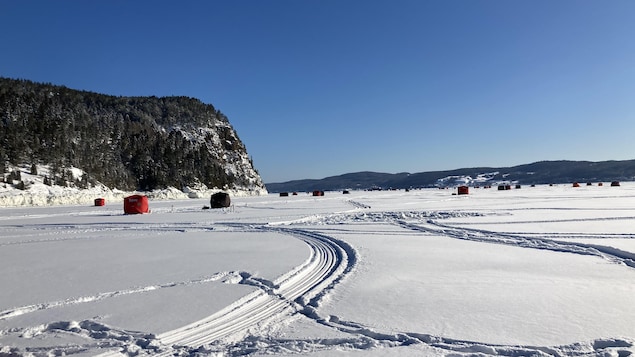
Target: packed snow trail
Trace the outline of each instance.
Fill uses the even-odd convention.
[[[141,293],[161,289],[196,284],[201,284],[221,280],[237,274],[236,272],[223,272],[206,277],[184,281],[153,285],[109,292],[101,293],[96,295],[76,297],[63,300],[18,307],[2,311],[0,311],[0,321],[5,320],[36,311],[60,307],[70,305],[74,305],[93,302],[124,295],[128,295]]]
[[[391,348],[415,345],[421,345],[428,346],[438,351],[432,355],[438,355],[442,353],[447,356],[465,357],[472,356],[574,356],[616,356],[623,357],[635,355],[635,345],[633,341],[628,339],[608,339],[602,338],[587,342],[556,346],[535,346],[486,344],[473,341],[454,339],[422,333],[410,332],[383,333],[354,322],[344,321],[335,316],[324,318],[316,314],[308,317],[323,325],[348,334],[351,337],[308,339],[293,339],[271,338],[264,336],[254,336],[221,349],[211,348],[202,352],[219,353],[229,356],[243,356],[245,351],[257,351],[259,355],[276,354],[283,350],[288,354],[299,353],[306,353],[309,346],[309,352],[326,351],[338,348],[348,350],[367,351],[372,349]]]
[[[433,220],[429,220],[424,224],[413,224],[399,219],[396,223],[405,228],[454,238],[479,242],[492,243],[510,245],[525,248],[541,249],[576,254],[597,256],[615,263],[622,264],[635,268],[635,254],[617,249],[612,247],[574,242],[569,242],[551,239],[545,239],[537,237],[527,237],[515,234],[494,232],[485,230],[451,226],[442,224]]]
[[[506,233],[463,227],[459,224],[453,225],[440,223],[445,219],[449,218],[483,216],[483,213],[460,211],[399,211],[363,212],[333,214],[318,218],[315,222],[303,220],[297,223],[307,224],[311,223],[336,224],[347,222],[362,222],[391,223],[407,229],[430,234],[477,242],[509,245],[524,248],[529,248],[584,255],[596,256],[609,261],[635,268],[635,254],[612,247],[594,244],[566,241],[562,239],[578,237],[578,234],[522,233]],[[594,238],[615,237],[632,239],[634,234],[602,234],[596,233],[592,235],[585,234],[583,238]],[[598,221],[603,220],[613,221],[618,220],[631,220],[635,217],[617,217],[585,219],[574,219],[581,222],[592,220]],[[542,223],[555,222],[552,220],[543,220]],[[544,238],[533,236],[539,235]]]
[[[36,311],[93,302],[123,295],[135,294],[153,290],[220,280],[229,275],[241,274],[240,284],[256,285],[257,290],[211,316],[174,330],[163,333],[157,336],[149,335],[145,337],[147,348],[138,344],[139,338],[132,338],[134,333],[130,332],[130,340],[115,336],[129,334],[125,330],[115,334],[116,329],[100,324],[99,331],[113,331],[114,340],[110,342],[110,334],[106,333],[97,334],[89,328],[99,323],[90,321],[74,322],[57,322],[35,328],[16,329],[11,331],[0,331],[0,334],[19,334],[24,336],[66,330],[79,334],[84,334],[97,342],[91,348],[98,345],[111,350],[103,355],[128,354],[140,347],[148,352],[170,354],[176,350],[187,350],[215,342],[233,335],[236,340],[251,328],[267,324],[294,314],[311,306],[317,306],[319,300],[353,268],[357,260],[355,250],[347,243],[325,235],[304,230],[264,225],[228,223],[224,225],[231,231],[267,231],[290,235],[304,242],[310,249],[310,255],[304,263],[272,282],[259,280],[244,272],[226,272],[195,280],[146,286],[125,290],[102,293],[92,296],[85,296],[13,308],[0,312],[0,320],[9,319]],[[19,244],[48,242],[66,238],[46,238],[6,244]],[[158,229],[155,225],[143,226],[143,230]],[[91,346],[75,346],[80,351]]]
[[[321,234],[298,229],[261,227],[260,229],[290,234],[305,242],[311,249],[310,257],[302,265],[273,282],[271,289],[257,291],[222,310],[208,317],[183,327],[156,336],[163,345],[196,347],[208,344],[235,334],[243,334],[256,325],[265,324],[285,315],[290,315],[310,305],[315,305],[321,296],[353,268],[356,258],[354,250],[346,243]]]

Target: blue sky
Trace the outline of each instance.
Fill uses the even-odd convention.
[[[418,172],[480,166],[510,166],[544,160],[623,160],[635,158],[635,1],[556,1],[460,0],[440,1],[410,0],[342,0],[166,1],[0,0],[0,76],[52,83],[72,88],[122,96],[190,96],[211,104],[226,114],[241,138],[265,182],[324,177],[357,171]]]

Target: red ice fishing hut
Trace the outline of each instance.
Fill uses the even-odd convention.
[[[149,209],[148,200],[147,196],[139,195],[133,195],[124,198],[124,212],[127,214],[138,214],[149,213]]]
[[[97,206],[104,206],[105,204],[105,199],[103,198],[98,198],[94,200],[94,205]]]

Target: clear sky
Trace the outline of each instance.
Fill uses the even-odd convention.
[[[324,177],[357,171],[418,172],[480,166],[510,166],[544,160],[620,160],[635,159],[635,0],[541,0],[521,1],[499,0],[302,0],[172,1],[0,0],[0,76],[43,82],[107,94],[125,96],[191,96],[213,105],[227,115],[266,183]]]

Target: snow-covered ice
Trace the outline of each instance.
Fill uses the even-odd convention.
[[[204,355],[415,356],[548,356],[628,356],[635,353],[635,183],[622,183],[621,187],[556,185],[507,190],[472,188],[469,195],[453,195],[453,190],[374,191],[328,192],[323,198],[308,195],[233,197],[230,209],[203,210],[209,199],[150,200],[151,214],[123,215],[122,197],[109,197],[106,206],[76,205],[0,208],[0,355],[30,356],[69,355]]]

